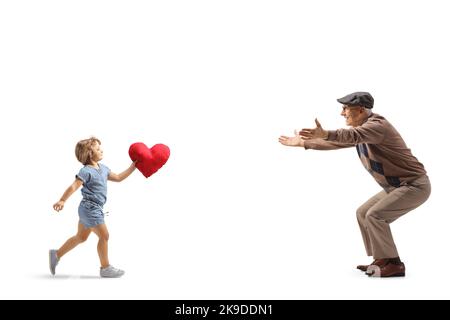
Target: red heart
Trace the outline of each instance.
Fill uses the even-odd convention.
[[[132,161],[136,161],[136,168],[147,178],[159,170],[167,161],[170,155],[170,151],[169,147],[163,144],[156,144],[150,149],[143,143],[139,142],[131,145],[129,149],[129,155]]]

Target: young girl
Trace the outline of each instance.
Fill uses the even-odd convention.
[[[60,200],[52,206],[58,212],[64,208],[65,201],[77,190],[82,186],[81,192],[83,198],[79,206],[78,212],[79,216],[78,231],[76,235],[67,240],[59,250],[49,250],[50,271],[54,276],[56,266],[61,258],[68,252],[87,239],[91,232],[94,232],[99,238],[97,249],[101,265],[100,272],[100,276],[112,278],[121,277],[125,271],[113,267],[109,262],[108,257],[108,245],[109,233],[104,221],[104,214],[102,210],[107,198],[107,180],[118,182],[122,181],[130,175],[135,169],[135,163],[132,163],[128,169],[119,174],[111,172],[109,168],[99,162],[103,157],[103,152],[101,148],[101,141],[94,137],[79,141],[76,146],[75,151],[76,157],[84,166],[76,176],[75,180],[64,193]]]

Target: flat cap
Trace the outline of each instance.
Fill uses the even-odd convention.
[[[373,108],[374,103],[374,99],[370,93],[366,92],[356,92],[349,94],[337,100],[339,103],[347,105],[353,105],[364,106],[364,107],[369,109]]]

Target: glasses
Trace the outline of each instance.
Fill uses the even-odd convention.
[[[352,110],[352,109],[354,110],[358,108],[362,108],[360,106],[348,105],[343,105],[342,108],[343,112],[344,111],[348,109]]]

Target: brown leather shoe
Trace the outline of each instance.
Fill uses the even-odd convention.
[[[376,265],[370,266],[367,270],[366,274],[370,276],[377,277],[404,277],[405,275],[405,267],[404,263],[396,264],[392,263],[388,263],[383,266],[380,266],[382,267]]]
[[[376,259],[369,265],[358,265],[357,268],[358,269],[364,272],[366,272],[370,265],[376,265],[380,267],[384,266],[388,261],[388,259]]]

